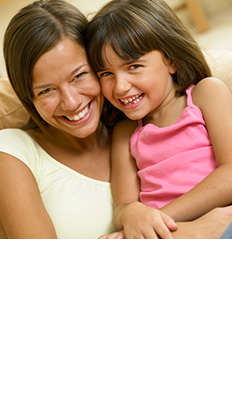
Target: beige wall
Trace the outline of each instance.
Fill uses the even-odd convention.
[[[0,62],[0,76],[5,75],[5,69],[2,54],[2,44],[4,32],[9,21],[12,16],[22,7],[26,5],[31,3],[31,0],[0,0]],[[69,2],[76,6],[83,12],[90,17],[90,14],[95,12],[104,4],[109,0],[69,0]],[[200,0],[205,11],[206,15],[213,15],[223,7],[227,5],[232,4],[232,0]]]
[[[201,4],[203,9],[207,16],[211,16],[217,12],[221,9],[226,7],[227,6],[232,4],[232,0],[199,0],[200,4]],[[185,1],[183,0],[166,0],[167,2],[170,6],[175,5],[179,5],[183,3]]]
[[[232,0],[200,0],[201,3],[207,16],[211,16],[218,12],[221,9],[227,6],[232,4]]]
[[[33,0],[0,0],[0,76],[5,76],[5,68],[2,53],[2,45],[4,33],[8,23],[12,16],[21,8],[31,3]],[[107,2],[107,0],[67,0],[71,3],[76,6],[84,13],[88,15],[92,12],[96,12],[101,6]]]

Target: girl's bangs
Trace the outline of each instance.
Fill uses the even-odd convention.
[[[91,39],[91,44],[86,43],[90,60],[95,70],[98,71],[104,70],[104,49],[106,44],[109,44],[118,56],[124,60],[135,60],[147,53],[157,48],[156,45],[153,34],[146,27],[146,29],[139,27],[135,31],[127,21],[127,24],[115,25],[117,24],[109,24],[99,31],[95,33],[95,38]]]
[[[139,27],[135,30],[128,22],[126,26],[120,26],[120,29],[115,30],[115,27],[112,28],[112,33],[108,32],[107,42],[110,44],[117,55],[124,60],[135,60],[139,58],[145,54],[155,49],[155,45],[154,36],[150,39],[151,34],[148,29],[143,27]]]

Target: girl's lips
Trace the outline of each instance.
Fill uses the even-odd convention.
[[[126,99],[119,99],[121,105],[126,108],[133,108],[137,106],[142,100],[144,96],[144,93],[142,93],[140,94],[125,98]]]

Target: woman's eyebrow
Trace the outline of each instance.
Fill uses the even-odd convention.
[[[41,89],[54,85],[51,83],[46,83],[48,84],[36,85],[38,86],[33,86],[33,90],[37,89]]]
[[[80,71],[83,67],[88,66],[90,66],[86,63],[82,63],[84,64],[81,64],[70,73],[70,77],[74,75]],[[45,83],[47,84],[36,85],[38,86],[33,86],[33,90],[37,89],[41,89],[51,86],[53,86],[53,83]]]
[[[89,64],[88,63],[84,63],[80,65],[71,72],[70,76],[72,76],[76,74],[80,70],[84,67],[89,67]]]

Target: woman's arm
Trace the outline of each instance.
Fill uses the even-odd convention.
[[[4,227],[6,234],[9,239],[52,239],[56,238],[56,233],[52,222],[43,204],[37,184],[33,175],[29,168],[21,161],[15,157],[5,153],[0,152],[0,219]]]
[[[155,210],[139,202],[140,184],[137,172],[137,167],[134,159],[131,155],[130,148],[130,138],[132,133],[138,124],[127,120],[121,122],[116,126],[113,137],[112,150],[112,171],[111,184],[115,210],[113,223],[114,222],[115,228],[119,231],[123,229],[126,238],[156,238],[159,236],[162,238],[173,238],[169,230],[176,230],[177,226],[169,216],[158,210]]]
[[[206,213],[216,207],[222,207],[232,203],[232,94],[224,83],[215,78],[206,78],[200,82],[195,88],[192,95],[193,101],[202,111],[210,137],[218,166],[216,169],[194,188],[162,208],[164,212],[171,216],[177,221],[188,221],[193,220]]]

